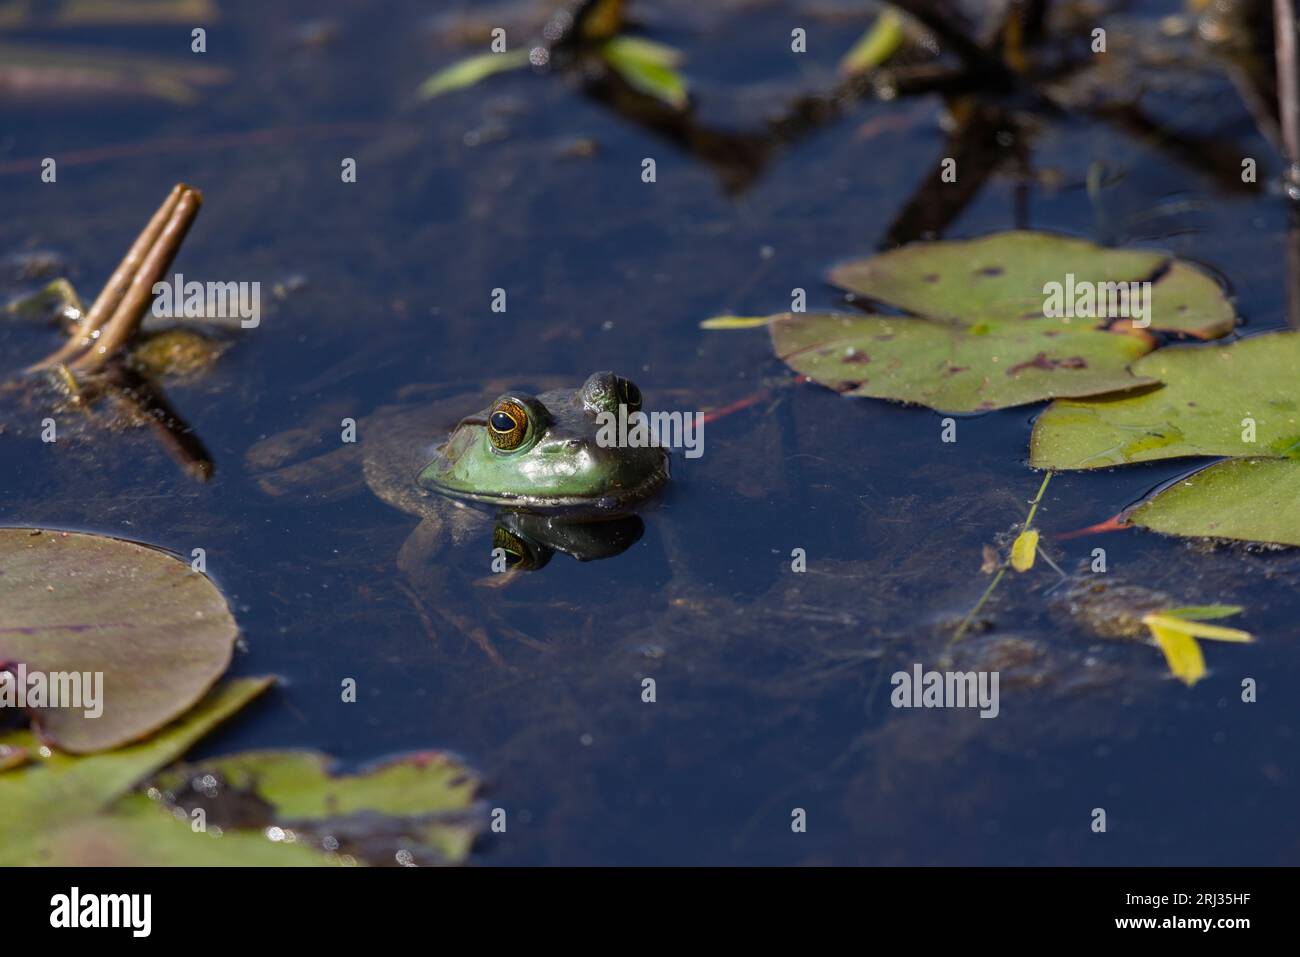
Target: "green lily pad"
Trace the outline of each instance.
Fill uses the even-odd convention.
[[[910,313],[905,317],[795,314],[773,317],[771,332],[776,354],[795,370],[842,393],[919,403],[944,412],[970,412],[1010,407],[1058,397],[1081,397],[1134,389],[1153,380],[1128,366],[1157,345],[1146,329],[1173,331],[1205,338],[1224,335],[1232,329],[1236,318],[1218,283],[1201,270],[1156,251],[1108,249],[1083,240],[1031,231],[1010,231],[971,240],[916,243],[867,259],[843,264],[832,271],[831,281],[853,294]]]
[[[0,754],[25,754],[27,763],[0,763],[0,866],[30,865],[101,866],[305,866],[345,863],[446,864],[464,861],[483,826],[483,809],[477,798],[479,779],[455,759],[435,751],[401,757],[357,774],[333,775],[328,757],[312,752],[251,752],[166,768],[218,723],[238,711],[272,682],[264,678],[225,681],[188,714],[146,742],[90,756],[69,755],[42,746],[28,730],[0,735]]]
[[[1152,251],[1107,249],[1084,240],[1030,231],[1008,231],[970,240],[918,242],[866,259],[842,264],[830,272],[831,282],[853,293],[920,315],[964,323],[1019,319],[1044,320],[1045,284],[1065,281],[1067,273],[1073,273],[1077,282],[1138,281],[1151,277],[1169,258],[1164,254]]]
[[[357,774],[334,775],[330,770],[331,758],[315,752],[270,751],[240,754],[168,769],[152,783],[170,807],[182,809],[188,818],[201,807],[209,827],[215,824],[226,831],[279,829],[292,834],[295,843],[350,856],[370,864],[392,864],[404,850],[409,864],[457,864],[465,859],[483,824],[482,808],[476,800],[480,780],[455,758],[441,752],[428,752],[397,758]]]
[[[97,813],[127,793],[140,780],[179,758],[198,740],[270,686],[272,678],[247,678],[225,681],[182,718],[148,740],[109,752],[85,756],[69,755],[42,745],[28,729],[0,735],[0,748],[24,751],[30,760],[0,772],[0,864],[24,862],[22,847],[40,840],[42,834],[76,819]]]
[[[1085,401],[1058,400],[1037,419],[1031,440],[1031,463],[1035,468],[1085,469],[1186,456],[1215,456],[1293,458],[1300,456],[1300,332],[1281,332],[1244,339],[1223,347],[1174,347],[1158,350],[1133,364],[1133,374],[1158,380],[1165,385],[1146,392]]]
[[[1129,522],[1155,531],[1179,536],[1206,537],[1300,546],[1300,512],[1294,505],[1300,498],[1300,462],[1288,459],[1238,458],[1216,463],[1169,487],[1131,512],[1128,517]]]
[[[969,327],[919,318],[848,314],[786,314],[773,318],[770,328],[774,351],[792,369],[844,394],[899,400],[949,412],[971,412],[1016,406],[1059,396],[1083,396],[1130,388],[1151,382],[1129,373],[1128,366],[1151,347],[1146,338],[1048,322],[983,324]]]
[[[42,738],[68,752],[83,753],[110,749],[140,739],[183,713],[201,699],[228,667],[238,628],[219,590],[205,576],[192,572],[190,565],[154,548],[99,535],[7,528],[0,530],[0,665],[26,675],[29,695],[41,679],[53,688],[55,675],[76,676],[82,692],[81,707],[29,707]],[[20,683],[10,679],[10,691]]]
[[[1033,231],[1009,231],[969,240],[915,243],[867,259],[846,263],[831,271],[831,282],[848,291],[920,316],[964,324],[1018,320],[1046,322],[1044,311],[1050,285],[1060,284],[1062,301],[1078,302],[1085,283],[1095,288],[1110,284],[1151,281],[1149,328],[1212,338],[1228,334],[1235,324],[1234,312],[1217,281],[1200,270],[1158,251],[1109,249],[1084,240]],[[1104,317],[1059,320],[1077,326],[1099,326],[1109,321]]]

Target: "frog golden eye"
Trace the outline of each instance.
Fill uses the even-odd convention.
[[[620,378],[618,382],[618,390],[620,399],[628,408],[629,412],[639,411],[642,404],[642,397],[638,387],[628,379]]]
[[[522,444],[526,436],[528,425],[528,416],[523,407],[516,403],[507,401],[502,403],[489,414],[487,434],[493,446],[503,451],[512,451]]]

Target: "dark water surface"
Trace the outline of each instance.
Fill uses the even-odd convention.
[[[1179,604],[1241,603],[1256,645],[1207,644],[1210,676],[1191,690],[1170,679],[1154,647],[1095,639],[1060,611],[1050,569],[1005,581],[968,653],[977,662],[995,636],[1024,638],[1037,651],[1025,683],[1003,685],[1000,718],[889,707],[890,672],[938,662],[949,625],[981,595],[980,552],[1020,522],[1040,479],[1024,465],[1034,407],[959,419],[956,444],[940,443],[940,415],[792,384],[761,331],[700,331],[706,316],[776,312],[803,286],[813,309],[839,302],[821,277],[832,262],[878,250],[900,208],[946,148],[937,96],[865,103],[763,159],[747,188],[557,77],[515,73],[425,104],[412,95],[425,75],[466,51],[444,42],[445,17],[474,3],[224,3],[204,61],[232,74],[190,108],[119,99],[0,102],[0,296],[25,288],[12,256],[51,252],[86,296],[93,294],[170,185],[183,180],[202,189],[206,203],[175,267],[190,277],[287,286],[208,375],[167,392],[215,456],[216,476],[204,486],[187,479],[145,431],[42,446],[28,422],[0,431],[0,524],[90,529],[186,553],[201,545],[244,630],[234,673],[281,675],[279,689],[207,742],[201,754],[287,745],[325,749],[354,767],[410,749],[452,749],[487,776],[486,804],[507,809],[510,829],[477,845],[476,863],[1295,863],[1300,857],[1300,758],[1292,690],[1300,678],[1296,554],[1203,546],[1134,530],[1045,543],[1061,567],[1073,572],[1104,546],[1112,579],[1164,590]],[[243,458],[256,440],[305,424],[332,436],[342,415],[361,418],[408,385],[563,375],[575,384],[602,367],[636,378],[652,407],[711,409],[767,389],[767,398],[707,425],[703,458],[674,460],[674,482],[629,553],[585,565],[563,557],[502,591],[487,586],[491,530],[442,552],[433,602],[486,622],[497,616],[546,646],[542,651],[493,632],[499,664],[464,635],[428,627],[393,563],[415,521],[364,492],[331,502],[270,499]],[[1074,114],[1040,124],[1028,142],[1033,174],[1001,169],[943,233],[952,239],[1020,226],[1169,250],[1226,277],[1248,334],[1286,326],[1283,204],[1265,188],[1235,191],[1146,138]],[[750,131],[791,96],[833,84],[835,63],[866,23],[819,3],[640,4],[647,35],[684,48],[702,123]],[[1191,466],[1178,462],[1054,478],[1039,518],[1046,534],[1099,523]],[[1152,113],[1178,132],[1236,143],[1271,177],[1278,161],[1225,81],[1211,78],[1152,94]],[[188,59],[188,27],[32,31],[24,37]],[[54,330],[4,330],[6,368],[36,359],[58,341]],[[39,182],[42,156],[63,157],[55,185]],[[809,54],[788,53],[791,27],[809,30]],[[339,703],[342,679],[358,680],[359,703]],[[1240,703],[1244,677],[1258,680],[1259,703]],[[358,182],[340,183],[342,158],[357,159]],[[508,313],[490,311],[493,288],[508,290]],[[658,182],[640,182],[642,158],[657,160]],[[807,810],[808,833],[791,833],[792,809]],[[808,572],[790,571],[791,549],[806,549]],[[1107,809],[1108,833],[1089,830],[1095,807]],[[657,703],[641,702],[644,676],[657,679]],[[1143,17],[1174,11],[1175,4],[1147,3]]]

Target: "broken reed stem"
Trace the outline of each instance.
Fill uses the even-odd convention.
[[[1297,23],[1296,0],[1274,0],[1275,43],[1278,78],[1279,111],[1287,170],[1285,175],[1287,192],[1292,199],[1300,202],[1300,53],[1297,49]]]
[[[72,370],[82,372],[93,371],[103,366],[122,346],[133,338],[154,296],[153,287],[166,273],[198,213],[202,196],[196,191],[187,187],[182,191],[167,220],[129,283],[112,315],[103,326],[102,333],[94,343],[71,363]]]
[[[56,352],[25,370],[32,372],[63,366],[82,372],[98,370],[124,344],[134,336],[152,298],[154,285],[169,267],[198,212],[202,199],[200,192],[179,183],[172,190],[138,236],[68,340]]]
[[[1004,576],[1009,566],[1009,559],[1004,561],[994,577],[975,605],[959,624],[949,643],[950,646],[961,640]],[[1053,474],[1050,470],[1046,474],[1035,497],[1032,501],[1022,531],[1029,530]]]

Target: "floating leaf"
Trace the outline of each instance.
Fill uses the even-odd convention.
[[[788,315],[775,318],[771,331],[777,355],[798,371],[840,392],[919,403],[941,411],[966,412],[1009,407],[1056,397],[1080,397],[1128,390],[1154,381],[1126,368],[1157,343],[1133,322],[1114,322],[1136,305],[1151,328],[1170,329],[1202,336],[1222,335],[1232,328],[1232,310],[1217,283],[1194,267],[1153,251],[1108,249],[1083,240],[1029,231],[1010,231],[971,240],[916,243],[867,259],[843,264],[832,271],[831,281],[856,295],[907,311],[911,316]],[[1073,309],[1083,288],[1094,289],[1093,310],[1076,317]]]
[[[891,8],[886,8],[841,60],[839,66],[841,73],[850,76],[856,76],[876,68],[884,63],[899,49],[905,38],[904,22],[901,16]]]
[[[270,751],[239,754],[166,770],[153,784],[168,796],[169,803],[188,812],[203,807],[209,827],[214,823],[226,830],[280,828],[293,831],[299,842],[320,845],[327,836],[335,839],[340,854],[350,854],[369,863],[392,863],[398,850],[406,850],[417,865],[463,862],[482,826],[481,808],[475,802],[480,780],[455,758],[435,751],[397,758],[357,774],[336,775],[329,770],[333,759],[315,752]]]
[[[184,716],[148,740],[112,751],[86,756],[69,755],[43,746],[29,730],[15,731],[0,735],[0,746],[22,750],[32,757],[31,762],[0,774],[0,864],[16,861],[8,852],[23,834],[30,837],[70,820],[102,810],[131,789],[138,781],[180,757],[199,739],[270,686],[271,678],[249,678],[224,681]]]
[[[1036,420],[1031,441],[1031,465],[1042,468],[1085,469],[1184,456],[1250,456],[1283,458],[1300,456],[1300,332],[1290,331],[1252,337],[1221,347],[1177,346],[1156,351],[1133,364],[1133,374],[1159,380],[1164,386],[1140,393],[1091,400],[1055,402]]]
[[[714,317],[701,321],[698,328],[715,330],[730,329],[743,329],[759,327],[768,325],[772,317],[767,316],[757,317],[728,316]]]
[[[1019,534],[1013,543],[1010,560],[1013,568],[1018,572],[1026,572],[1032,568],[1035,561],[1039,536],[1039,532],[1035,529],[1026,529]]]
[[[1148,626],[1156,643],[1163,653],[1172,674],[1190,687],[1205,676],[1206,671],[1204,659],[1200,648],[1194,638],[1184,632],[1171,629],[1151,622]]]
[[[1233,616],[1244,610],[1243,606],[1215,604],[1217,605],[1186,606],[1162,609],[1160,614],[1164,616],[1170,616],[1190,621],[1199,621]]]
[[[681,60],[681,54],[673,48],[638,37],[618,36],[601,45],[600,51],[607,64],[626,80],[632,87],[680,110],[688,106],[689,96],[686,82],[676,69]]]
[[[775,316],[770,326],[774,351],[790,368],[844,394],[899,400],[950,412],[971,412],[1022,405],[1057,396],[1082,396],[1131,388],[1150,382],[1129,374],[1128,366],[1151,347],[1145,339],[1050,322],[959,325],[916,318],[871,315],[802,313]]]
[[[1206,338],[1224,335],[1234,327],[1234,313],[1217,282],[1190,264],[1171,260],[1166,253],[1105,248],[1085,240],[1032,231],[1009,231],[969,240],[915,243],[866,259],[843,264],[831,271],[831,281],[850,292],[919,315],[966,324],[1008,320],[1045,321],[1053,293],[1059,288],[1060,323],[1093,327],[1121,317],[1113,306],[1129,291],[1126,284],[1151,281],[1149,328],[1184,332]],[[1089,289],[1094,293],[1093,309],[1101,315],[1069,317]]]
[[[1248,643],[1254,640],[1253,636],[1244,630],[1209,624],[1196,620],[1191,620],[1169,614],[1166,610],[1145,616],[1143,620],[1149,625],[1158,625],[1166,630],[1182,632],[1196,638],[1229,642]]]
[[[1239,611],[1238,606],[1219,606],[1165,609],[1145,615],[1142,619],[1165,656],[1172,673],[1189,686],[1193,685],[1205,675],[1206,670],[1203,656],[1196,638],[1234,642],[1250,642],[1254,640],[1251,634],[1242,630],[1207,624],[1188,615],[1203,617],[1224,617]]]
[[[495,74],[525,67],[529,64],[529,52],[526,48],[509,51],[476,55],[459,61],[430,76],[422,83],[417,92],[421,98],[430,99],[445,93],[472,86]]]
[[[969,240],[918,242],[867,259],[845,263],[831,271],[831,281],[850,292],[926,317],[966,323],[1020,319],[1042,321],[1049,283],[1065,283],[1072,273],[1076,286],[1085,281],[1092,283],[1137,281],[1151,277],[1169,259],[1165,254],[1151,251],[1107,249],[1084,240],[1031,231],[1009,231]],[[1091,325],[1100,320],[1078,319],[1074,325]]]
[[[137,740],[186,711],[207,692],[228,666],[238,629],[220,592],[204,575],[193,572],[188,564],[154,548],[97,535],[10,528],[0,530],[0,607],[5,611],[0,627],[0,663],[33,676],[103,674],[82,692],[103,690],[99,716],[88,718],[85,707],[36,708],[32,715],[44,738],[67,751],[81,753],[109,749]]]
[[[1244,458],[1217,463],[1173,484],[1126,516],[1130,523],[1162,533],[1192,537],[1205,537],[1300,546],[1300,510],[1295,507],[1300,498],[1300,462],[1278,459]]]

